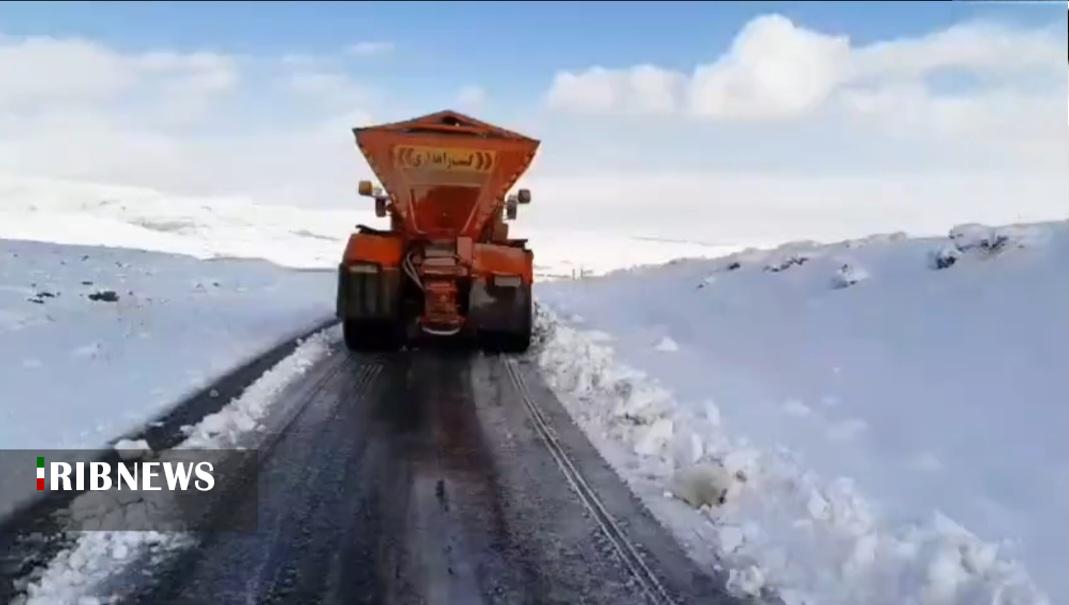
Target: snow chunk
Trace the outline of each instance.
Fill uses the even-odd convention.
[[[669,418],[660,418],[643,431],[642,430],[634,447],[636,453],[640,455],[651,456],[655,456],[663,453],[670,442],[674,434],[674,423]]]
[[[712,463],[700,463],[682,469],[675,474],[671,481],[671,491],[673,495],[695,508],[700,508],[704,506],[717,507],[725,503],[730,495],[737,494],[739,479],[720,464]]]
[[[152,452],[147,441],[143,439],[136,440],[124,439],[119,440],[114,444],[113,448],[119,455],[122,460],[133,460],[141,458],[146,454]]]
[[[929,252],[929,259],[928,263],[930,268],[938,270],[949,268],[955,264],[961,256],[961,251],[953,245],[944,245],[934,250]]]
[[[729,525],[724,525],[717,528],[717,537],[719,545],[723,552],[730,553],[736,552],[745,542],[745,534],[740,527]]]
[[[843,263],[835,273],[832,279],[832,284],[833,288],[840,289],[849,287],[867,279],[870,277],[868,271],[855,263]]]
[[[762,590],[765,585],[765,576],[761,569],[755,566],[750,566],[740,570],[733,569],[729,571],[729,578],[727,582],[727,589],[737,596],[755,597],[760,596]]]

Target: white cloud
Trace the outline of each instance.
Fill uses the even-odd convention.
[[[13,42],[0,39],[0,104],[9,106],[13,104],[35,103],[42,99],[98,99],[113,96],[132,84],[136,77],[129,63],[120,56],[97,44],[79,39],[61,40],[43,37],[35,37]]]
[[[154,52],[135,54],[123,54],[94,42],[77,39],[59,39],[48,37],[33,37],[20,40],[0,38],[0,110],[17,111],[35,111],[43,104],[64,104],[76,106],[92,106],[130,96],[157,93],[161,101],[200,103],[208,97],[224,93],[233,89],[239,79],[234,59],[213,53],[194,53]]]
[[[385,41],[361,41],[350,45],[345,49],[349,55],[363,57],[376,56],[390,53],[394,50],[395,46],[393,42]]]
[[[796,26],[784,17],[773,15],[758,18],[749,23],[736,38],[729,52],[715,63],[697,67],[691,79],[689,108],[694,115],[722,118],[774,118],[794,116],[810,111],[824,103],[845,77],[850,62],[850,45],[847,38],[822,35]]]
[[[457,103],[462,107],[471,108],[477,108],[486,102],[487,96],[486,90],[480,86],[476,85],[466,85],[459,90],[456,99]]]
[[[368,89],[349,75],[340,71],[298,70],[285,75],[282,80],[285,89],[303,99],[311,105],[327,111],[348,113],[359,109],[369,103],[371,95]]]
[[[182,193],[240,193],[287,201],[330,200],[350,193],[352,182],[367,175],[348,129],[370,121],[364,89],[347,74],[278,59],[259,60],[209,52],[177,52],[165,49],[126,53],[94,41],[45,37],[19,38],[0,36],[0,172],[87,180],[152,187]]]
[[[648,65],[619,69],[593,67],[581,72],[557,72],[545,99],[551,108],[584,113],[660,114],[671,113],[709,120],[762,120],[804,117],[823,109],[846,111],[859,110],[865,117],[895,117],[891,113],[911,112],[916,119],[936,118],[940,129],[957,130],[969,119],[980,125],[1010,127],[1001,119],[990,119],[986,111],[1000,111],[1004,99],[1015,96],[1027,103],[1045,103],[1066,93],[1056,85],[1065,79],[1064,39],[1050,29],[1021,30],[991,23],[966,23],[924,36],[883,41],[864,46],[853,46],[848,37],[828,35],[800,27],[779,14],[755,18],[739,32],[727,52],[711,63],[697,65],[689,75]],[[980,92],[933,93],[927,78],[956,71],[974,78]],[[894,98],[904,92],[899,107]],[[1048,85],[1036,90],[1036,81]],[[1017,85],[1030,81],[1031,88]]]
[[[957,25],[922,37],[878,42],[855,50],[853,62],[854,77],[917,78],[938,70],[958,68],[989,77],[1003,77],[1033,71],[1049,72],[1053,66],[1065,64],[1064,39],[1060,40],[1051,30],[1016,30],[990,23],[977,22]]]
[[[942,204],[954,206],[954,216],[994,219],[1016,210],[1064,208],[1066,133],[1046,126],[1047,97],[1017,84],[1027,79],[1000,53],[955,51],[965,34],[936,35],[857,48],[779,19],[755,22],[720,60],[684,73],[652,65],[559,73],[547,100],[556,108],[644,116],[681,116],[702,121],[633,119],[625,133],[611,121],[563,119],[516,107],[519,130],[547,142],[529,180],[545,189],[529,216],[548,225],[567,222],[643,233],[662,226],[664,232],[753,237],[790,223],[793,233],[852,232],[923,223],[939,223],[950,214],[930,210]],[[127,53],[87,39],[0,38],[0,172],[84,179],[195,194],[240,194],[304,205],[357,203],[352,185],[369,174],[348,130],[353,126],[406,117],[402,103],[355,77],[347,54],[250,57],[160,49]],[[945,68],[983,74],[980,89],[953,96],[932,89],[924,78]],[[1044,33],[1002,30],[1018,48],[1029,71],[1046,73]],[[445,90],[459,103],[486,110],[486,91],[475,85]],[[890,144],[905,132],[944,137],[949,145]],[[799,81],[779,75],[799,66],[824,72],[819,81]],[[848,136],[825,137],[825,114],[838,114]],[[946,173],[961,177],[954,185],[933,186],[925,178]],[[990,167],[1013,173],[1013,180],[977,179]],[[760,96],[757,113],[738,98]],[[1020,167],[1042,167],[1048,176],[1040,179]],[[938,59],[915,50],[916,45],[939,50]],[[749,119],[730,129],[715,121]],[[1065,95],[1065,72],[1059,59],[1061,95]],[[908,185],[890,174],[895,171],[913,178]],[[1001,140],[986,132],[997,126],[1006,135]],[[792,48],[790,56],[776,55],[782,43]],[[710,114],[697,113],[698,96]],[[782,120],[762,126],[759,116]],[[838,180],[865,172],[871,178]],[[1058,96],[1059,121],[1066,114]],[[755,175],[739,181],[740,170]],[[1061,156],[1048,155],[1059,144]]]
[[[682,75],[650,65],[640,65],[622,70],[611,70],[596,66],[577,74],[565,71],[557,73],[547,99],[550,106],[557,109],[573,110],[596,113],[605,112],[636,113],[670,113],[678,110],[679,98],[685,79]]]

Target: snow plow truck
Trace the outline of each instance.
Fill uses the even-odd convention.
[[[531,203],[530,190],[522,189],[509,193],[534,158],[539,141],[452,111],[443,111],[406,121],[353,129],[357,145],[382,187],[365,180],[358,184],[358,194],[373,199],[377,217],[389,217],[389,230],[359,225],[349,239],[339,268],[336,313],[342,323],[345,343],[350,350],[394,349],[424,338],[453,338],[477,344],[488,350],[520,352],[528,348],[532,330],[533,255],[524,239],[510,239],[506,221],[516,219],[519,205]]]

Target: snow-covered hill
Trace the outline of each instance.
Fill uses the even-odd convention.
[[[722,259],[681,261],[582,281],[541,284],[543,342],[538,355],[543,369],[574,414],[610,460],[700,559],[729,568],[732,588],[744,593],[773,588],[790,604],[1020,604],[1069,603],[1069,440],[1069,222],[992,229],[975,226],[955,229],[948,238],[910,239],[894,234],[832,245],[790,244],[771,251],[746,251]],[[677,499],[665,499],[666,490],[691,500],[712,494],[712,504],[699,513]]]
[[[264,204],[243,198],[198,198],[177,196],[143,188],[0,175],[0,237],[70,244],[115,246],[192,255],[199,258],[233,257],[266,259],[282,266],[334,268],[350,234],[358,222],[384,228],[384,220],[375,217],[367,200],[353,196],[352,208],[298,207]],[[740,244],[670,241],[584,230],[533,230],[525,226],[522,218],[511,226],[514,237],[529,238],[536,255],[536,269],[541,277],[570,277],[686,257],[715,257],[740,249]]]
[[[49,448],[92,448],[104,446],[121,434],[146,422],[187,394],[285,338],[333,315],[335,272],[287,269],[256,260],[199,260],[193,257],[123,249],[0,240],[0,448],[41,448],[45,439]]]

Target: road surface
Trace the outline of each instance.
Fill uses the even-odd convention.
[[[258,505],[257,532],[207,534],[198,546],[162,564],[152,582],[118,582],[125,603],[737,603],[718,591],[716,581],[697,568],[603,461],[530,366],[521,359],[447,350],[419,350],[393,354],[352,354],[339,349],[288,391],[276,417],[270,447],[260,451],[259,490],[242,493],[225,514],[245,514]]]

